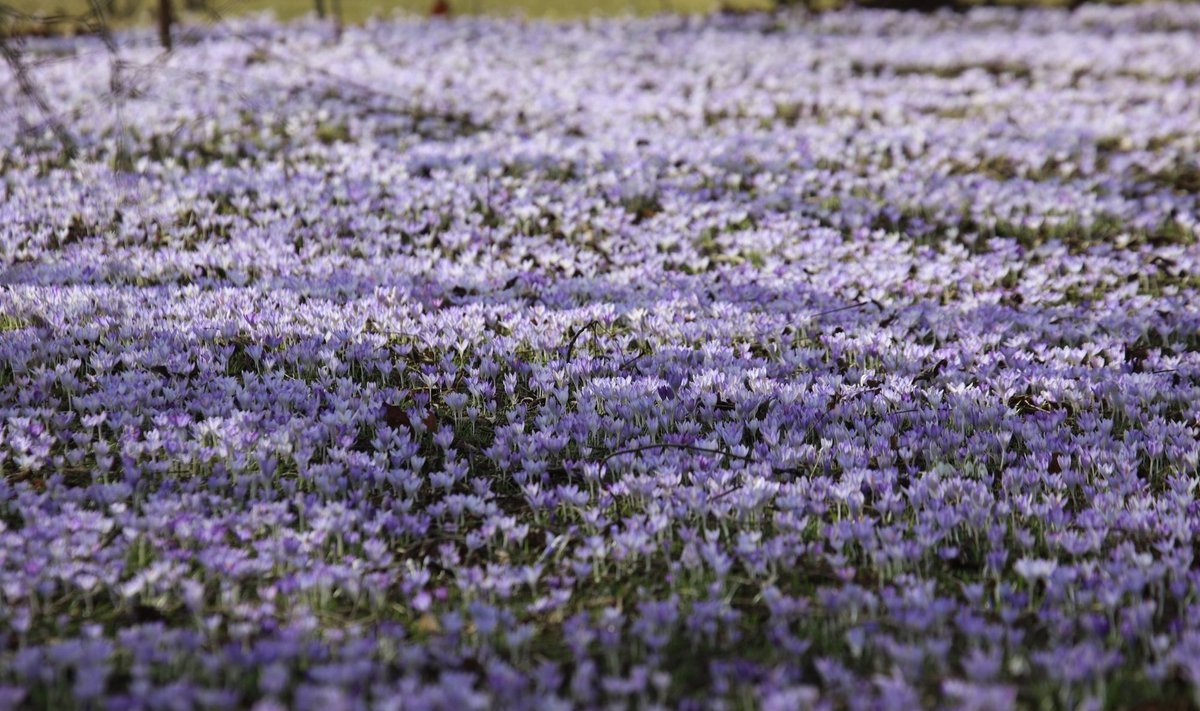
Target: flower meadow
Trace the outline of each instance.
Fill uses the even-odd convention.
[[[1108,709],[1194,702],[1200,690],[1200,440],[1200,4],[917,15],[851,9],[827,14],[541,22],[495,19],[374,21],[340,35],[315,19],[287,25],[253,17],[195,29],[167,55],[141,30],[100,38],[30,40],[22,50],[48,111],[40,112],[11,67],[0,69],[0,658],[0,709],[749,709]]]

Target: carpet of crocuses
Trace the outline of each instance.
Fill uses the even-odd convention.
[[[1114,709],[1145,702],[1186,706],[1200,689],[1200,243],[1200,4],[1051,10],[977,10],[959,15],[874,12],[542,23],[494,19],[376,21],[337,36],[327,24],[249,19],[189,30],[169,55],[140,30],[115,37],[116,55],[98,37],[27,41],[22,56],[49,113],[40,110],[9,67],[0,77],[0,708],[343,710],[643,708],[882,709]]]

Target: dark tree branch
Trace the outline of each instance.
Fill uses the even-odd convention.
[[[76,142],[67,129],[54,113],[40,88],[30,75],[19,52],[12,46],[6,33],[0,33],[0,52],[13,73],[21,93],[34,103],[43,116],[60,144],[68,159],[73,158],[77,153]]]
[[[575,345],[580,336],[586,331],[590,330],[602,324],[599,320],[593,319],[577,330],[570,339],[566,349],[564,360],[569,362],[572,357]]]
[[[114,158],[114,168],[120,171],[132,171],[133,164],[128,145],[127,134],[124,118],[124,103],[125,89],[122,72],[124,65],[119,53],[119,49],[109,27],[105,10],[101,5],[101,0],[90,0],[93,14],[96,20],[98,33],[109,54],[110,60],[110,70],[109,85],[118,125],[117,152]]]
[[[158,16],[158,27],[160,42],[163,48],[169,51],[172,49],[171,27],[173,23],[173,16],[171,0],[160,0]]]
[[[610,452],[597,462],[602,464],[618,456],[657,449],[676,449],[718,455],[732,458],[751,463],[756,461],[751,457],[717,449],[677,443],[656,443]]]

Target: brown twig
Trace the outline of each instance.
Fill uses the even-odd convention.
[[[640,352],[632,357],[624,361],[618,366],[618,370],[623,370],[628,367],[632,365],[642,358],[649,354],[646,352]]]
[[[602,464],[615,457],[630,454],[657,449],[677,449],[712,454],[729,457],[754,464],[756,460],[751,457],[717,449],[677,443],[655,443],[611,452],[600,459],[598,463]]]
[[[816,318],[844,311],[861,308],[871,304],[879,304],[873,300],[868,300],[835,308],[813,314],[808,318]]]
[[[577,330],[570,339],[567,346],[564,360],[568,362],[571,360],[576,342],[583,333],[598,326],[602,325],[599,320],[593,319]]]

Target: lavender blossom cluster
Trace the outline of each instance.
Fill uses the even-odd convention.
[[[98,37],[28,43],[28,68],[75,145],[70,153],[8,67],[0,75],[0,708],[351,710],[640,708],[723,709],[1097,709],[1194,699],[1200,691],[1200,197],[1200,4],[1049,11],[978,10],[953,16],[851,10],[816,16],[669,18],[552,23],[489,19],[375,21],[336,37],[328,25],[251,19],[195,29],[168,55],[139,31],[118,35],[115,57]]]

